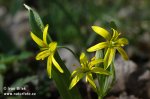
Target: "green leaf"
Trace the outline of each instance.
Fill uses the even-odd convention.
[[[55,66],[52,66],[53,69],[52,70],[52,77],[54,80],[56,84],[58,90],[60,94],[62,99],[82,99],[78,90],[76,86],[74,87],[70,90],[69,91],[69,87],[71,82],[71,77],[70,79],[71,75],[69,71],[66,67],[62,60],[61,59],[57,52],[55,54],[56,57],[55,57],[58,63],[61,64],[61,68],[65,71],[64,72],[63,74],[59,72],[56,68],[53,68]]]
[[[31,30],[35,35],[42,39],[42,38],[44,27],[43,23],[40,17],[37,12],[30,7],[24,4],[24,6],[28,9],[29,13],[29,19]]]
[[[41,39],[43,38],[44,25],[39,15],[35,10],[28,6],[29,5],[24,4],[25,8],[27,8],[29,12],[29,21],[31,29],[31,30],[35,35]],[[48,35],[48,40],[51,41],[52,41],[51,37],[49,36]]]

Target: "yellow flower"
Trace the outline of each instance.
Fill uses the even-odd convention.
[[[72,72],[71,77],[73,77],[73,78],[70,85],[69,89],[73,88],[79,81],[81,79],[85,76],[86,76],[86,82],[89,82],[91,86],[92,86],[95,90],[96,86],[94,82],[94,80],[92,74],[92,73],[101,74],[109,75],[109,72],[108,72],[102,68],[95,66],[97,64],[103,62],[103,59],[91,60],[91,62],[88,61],[86,55],[83,53],[81,53],[80,57],[80,61],[81,67],[78,68]]]
[[[87,49],[88,52],[92,52],[105,48],[107,48],[106,55],[105,53],[104,60],[104,69],[107,69],[111,63],[115,55],[116,49],[118,50],[118,51],[125,60],[129,59],[128,58],[127,54],[126,53],[123,49],[122,47],[128,44],[128,40],[125,38],[118,38],[120,34],[121,33],[118,33],[115,29],[111,29],[113,30],[113,35],[111,36],[109,32],[106,30],[100,27],[96,26],[92,26],[92,29],[98,34],[106,39],[106,42],[102,42],[95,45]]]
[[[42,40],[39,38],[33,33],[32,32],[30,33],[33,40],[40,46],[41,50],[42,51],[38,53],[36,57],[36,60],[43,60],[47,57],[48,57],[47,60],[47,71],[50,78],[51,78],[52,62],[56,68],[62,73],[63,73],[63,70],[62,69],[55,59],[54,56],[57,46],[57,42],[51,42],[49,45],[47,42],[47,37],[48,29],[48,25],[46,25],[45,29],[44,27],[43,36],[43,40]]]

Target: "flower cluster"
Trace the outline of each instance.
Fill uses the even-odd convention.
[[[112,37],[109,32],[106,30],[100,27],[96,26],[92,26],[92,29],[98,34],[106,39],[106,41],[104,42],[99,43],[93,46],[86,50],[89,52],[92,52],[100,50],[104,48],[106,48],[107,51],[106,51],[104,59],[104,69],[107,69],[110,65],[111,64],[113,59],[115,55],[116,50],[118,50],[118,51],[125,60],[129,59],[128,58],[127,54],[126,53],[123,49],[122,47],[128,44],[128,40],[125,38],[118,38],[120,35],[120,33],[119,33],[114,29],[112,27],[113,33]]]
[[[95,66],[95,65],[100,63],[103,62],[103,59],[94,59],[94,58],[89,62],[85,54],[86,53],[81,53],[80,57],[80,61],[81,67],[80,67],[73,71],[71,76],[75,78],[72,79],[72,81],[69,88],[70,89],[74,86],[75,86],[78,81],[83,77],[86,76],[86,82],[89,82],[90,83],[92,87],[96,89],[96,84],[95,86],[94,80],[92,74],[92,73],[101,74],[109,75],[109,72],[108,72],[102,68],[98,67]]]
[[[82,66],[73,71],[71,75],[72,79],[71,83],[70,84],[69,89],[72,89],[85,75],[86,81],[87,83],[88,81],[90,85],[95,89],[96,89],[96,85],[94,81],[93,74],[99,74],[110,75],[110,74],[107,70],[115,56],[116,50],[119,52],[124,59],[128,59],[128,57],[122,47],[128,44],[128,40],[125,38],[119,38],[120,34],[114,29],[112,29],[113,33],[112,37],[109,32],[106,30],[100,27],[96,26],[92,26],[92,28],[95,32],[107,40],[104,42],[99,43],[87,49],[88,52],[92,52],[97,51],[105,48],[104,59],[95,59],[95,57],[93,58],[89,61],[85,54],[86,53],[81,53],[80,58],[80,65]],[[43,59],[47,58],[47,71],[50,78],[52,77],[51,73],[52,69],[52,65],[53,65],[62,73],[64,72],[60,65],[57,62],[54,57],[57,47],[57,42],[50,42],[48,45],[47,39],[48,29],[48,25],[45,26],[43,33],[43,40],[42,40],[35,35],[35,34],[31,32],[31,36],[33,40],[37,43],[41,50],[37,55],[36,58],[36,60],[45,60]],[[104,66],[104,69],[96,65],[99,64],[100,64],[101,62]]]
[[[62,73],[64,72],[60,66],[55,59],[54,56],[57,46],[57,42],[51,42],[49,45],[47,42],[48,26],[48,25],[44,28],[43,35],[43,40],[42,40],[39,38],[33,33],[32,32],[30,33],[33,40],[38,44],[41,49],[41,52],[38,53],[36,57],[36,60],[43,60],[47,57],[48,57],[47,60],[47,71],[50,78],[51,78],[52,64],[53,63],[56,68]]]
[[[112,62],[113,58],[114,60],[116,50],[118,50],[122,57],[126,60],[128,59],[128,57],[126,53],[125,52],[122,47],[128,44],[128,40],[125,38],[118,38],[120,34],[116,30],[112,28],[113,32],[113,33],[112,37],[109,32],[106,30],[100,27],[96,26],[92,26],[92,29],[98,34],[106,39],[106,41],[104,42],[99,43],[87,49],[88,52],[92,52],[100,50],[105,48],[106,49],[106,53],[105,54],[104,59],[101,59],[93,60],[90,62],[89,63],[85,55],[85,54],[82,53],[80,57],[80,61],[81,67],[76,69],[72,74],[73,79],[72,80],[71,84],[70,85],[70,90],[85,74],[86,76],[86,81],[88,81],[93,88],[96,88],[96,86],[94,82],[94,80],[92,76],[92,73],[101,74],[109,75],[110,73],[107,71],[106,71],[108,67],[109,67]],[[104,65],[104,69],[94,65],[101,63],[99,62],[103,62]]]

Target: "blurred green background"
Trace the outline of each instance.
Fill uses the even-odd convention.
[[[46,98],[53,99],[58,99],[59,95],[54,84],[47,76],[45,65],[43,62],[35,61],[35,55],[39,50],[35,43],[31,39],[29,34],[30,32],[30,27],[28,19],[28,13],[23,5],[24,3],[34,8],[38,12],[42,19],[45,25],[49,23],[49,33],[52,37],[54,41],[55,40],[61,45],[66,45],[73,46],[75,52],[79,55],[81,51],[86,50],[88,47],[97,42],[103,40],[100,36],[93,32],[91,28],[92,25],[97,25],[105,28],[110,30],[111,26],[110,22],[114,21],[119,30],[124,36],[128,38],[130,43],[128,47],[126,48],[130,58],[132,60],[136,63],[141,65],[150,60],[150,43],[149,45],[150,39],[150,0],[0,0],[0,99],[6,98],[13,99],[29,99],[29,97],[17,96],[10,97],[6,96],[3,96],[2,91],[7,92],[3,88],[3,86],[29,86],[29,92],[37,92],[38,96],[36,99]]]

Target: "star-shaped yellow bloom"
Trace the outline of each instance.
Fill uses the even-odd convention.
[[[122,47],[128,44],[128,40],[125,38],[118,38],[120,34],[121,33],[118,33],[115,29],[111,29],[113,30],[113,35],[111,36],[109,32],[106,30],[98,26],[92,26],[92,29],[98,34],[106,39],[106,42],[102,42],[97,44],[93,46],[86,50],[89,52],[93,52],[104,48],[107,48],[107,50],[104,57],[104,68],[107,69],[111,63],[115,55],[116,49],[118,50],[118,51],[125,60],[129,59],[128,58],[127,54],[126,53],[123,49]]]
[[[79,81],[81,79],[85,76],[86,76],[86,82],[89,82],[92,87],[96,89],[96,84],[95,86],[94,80],[92,74],[92,73],[101,74],[109,75],[109,72],[108,72],[102,68],[95,66],[95,65],[100,63],[103,62],[103,59],[98,59],[96,60],[94,59],[89,62],[87,59],[86,55],[83,53],[81,53],[80,57],[80,61],[81,67],[78,68],[72,72],[71,77],[73,77],[72,81],[71,82],[69,89],[73,88]]]
[[[52,64],[53,63],[56,68],[62,73],[64,72],[60,66],[55,59],[54,56],[57,46],[57,42],[51,42],[49,45],[47,42],[47,37],[48,29],[48,25],[46,25],[45,29],[44,27],[43,36],[43,40],[42,40],[39,38],[33,33],[32,32],[30,33],[32,38],[38,45],[39,47],[40,45],[41,50],[42,51],[38,53],[36,57],[36,60],[43,60],[47,57],[48,57],[47,60],[47,71],[50,78],[51,78]]]

